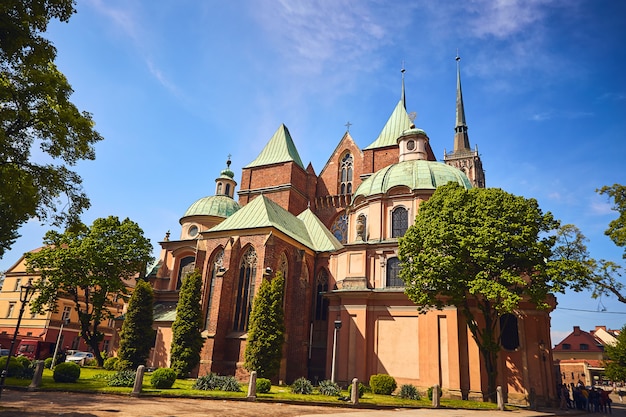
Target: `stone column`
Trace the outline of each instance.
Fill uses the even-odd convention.
[[[40,360],[39,360],[35,362],[35,370],[33,378],[28,388],[28,391],[35,391],[41,385],[42,379],[42,375],[44,368],[44,361]]]
[[[503,391],[501,386],[497,386],[496,390],[497,396],[497,401],[498,409],[504,411],[505,407],[504,402]]]
[[[143,365],[139,365],[137,369],[136,374],[133,390],[131,394],[130,395],[134,397],[138,397],[140,395],[142,388],[144,374],[145,370],[145,366]]]
[[[253,370],[250,374],[250,378],[249,382],[247,398],[250,401],[255,401],[256,399],[256,388],[257,372]]]
[[[351,397],[351,403],[354,405],[358,405],[359,401],[359,382],[357,378],[353,378],[352,382]]]
[[[432,407],[435,408],[439,408],[440,406],[440,388],[438,384],[437,384],[433,386],[432,395]]]

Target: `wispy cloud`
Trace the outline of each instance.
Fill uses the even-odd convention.
[[[610,93],[605,93],[598,97],[599,102],[600,101],[618,101],[625,100],[626,98],[626,94],[622,92],[608,92]]]
[[[553,119],[569,119],[569,120],[593,117],[595,113],[584,111],[562,111],[549,110],[542,112],[534,113],[530,116],[530,120],[540,122]]]

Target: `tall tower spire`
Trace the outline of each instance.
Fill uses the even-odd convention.
[[[457,83],[456,106],[456,121],[455,130],[454,151],[456,152],[462,150],[470,150],[469,138],[467,131],[468,130],[466,122],[462,93],[460,69],[460,61],[461,59],[457,50],[457,55],[455,59],[457,63]]]
[[[401,100],[405,110],[406,110],[405,88],[404,74],[405,74],[404,62],[403,60],[401,69],[402,77],[401,97]]]
[[[477,148],[473,151],[470,147],[467,124],[466,121],[464,107],[461,84],[460,67],[460,57],[457,49],[457,54],[455,59],[457,64],[457,81],[456,104],[456,119],[453,151],[449,153],[444,152],[444,162],[459,169],[465,173],[474,187],[485,188],[485,176],[480,157]]]

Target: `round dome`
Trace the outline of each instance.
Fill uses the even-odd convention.
[[[367,196],[385,193],[395,186],[405,186],[413,190],[422,189],[433,190],[440,186],[444,185],[451,181],[456,182],[466,189],[472,188],[470,181],[463,172],[453,167],[440,162],[421,160],[412,160],[393,164],[378,171],[364,181],[358,188],[353,196],[353,201],[359,196]]]
[[[234,173],[233,171],[228,168],[226,168],[220,172],[220,178],[226,178],[233,179],[235,174]]]
[[[237,211],[240,207],[238,203],[228,196],[220,195],[215,195],[202,198],[193,203],[187,210],[183,216],[183,218],[191,216],[208,216],[228,217]]]

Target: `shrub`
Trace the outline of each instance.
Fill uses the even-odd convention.
[[[399,394],[400,398],[407,399],[418,400],[420,399],[420,395],[415,386],[411,384],[403,384],[400,388],[400,392]]]
[[[429,400],[432,400],[433,396],[433,387],[431,386],[432,387],[428,387],[427,391],[427,395]],[[441,397],[442,392],[440,387],[438,388],[439,396]]]
[[[263,378],[257,378],[256,383],[256,389],[257,393],[269,393],[271,389],[271,382],[269,379]]]
[[[118,361],[115,364],[115,368],[113,368],[120,371],[123,370],[131,370],[132,368],[132,362],[127,360],[119,359],[118,357]]]
[[[159,368],[152,373],[151,380],[151,384],[154,388],[161,389],[170,389],[176,381],[177,373],[173,369],[167,368]]]
[[[237,380],[236,380],[234,376],[223,376],[222,379],[222,383],[221,390],[224,391],[235,392],[239,392],[241,391],[241,387]]]
[[[330,380],[324,380],[319,383],[319,385],[318,390],[321,395],[330,396],[337,396],[341,394],[341,390],[338,384]]]
[[[17,356],[15,359],[20,363],[22,364],[23,368],[26,368],[31,366],[31,360],[25,356]]]
[[[294,382],[291,387],[292,394],[293,393],[302,394],[311,394],[313,390],[313,388],[312,384],[309,380],[304,377],[301,377],[294,381]]]
[[[367,389],[367,388],[364,384],[360,383],[358,385],[358,397],[361,398],[362,398]],[[350,397],[351,397],[352,393],[352,384],[350,384],[348,389]]]
[[[136,372],[131,370],[123,370],[117,372],[109,378],[108,386],[117,387],[133,387],[135,380],[136,376]]]
[[[64,362],[55,366],[53,372],[53,378],[55,382],[59,382],[64,383],[66,382],[71,383],[75,382],[79,379],[80,375],[80,367],[78,364],[71,362]]]
[[[17,377],[21,375],[24,369],[24,365],[14,357],[13,356],[9,362],[9,366],[7,374],[8,377]],[[6,366],[7,361],[9,357],[5,356],[0,358],[0,370],[4,370]]]
[[[95,359],[90,359],[85,361],[84,364],[84,366],[93,367],[97,367],[98,365],[98,363],[96,359],[94,358]]]
[[[104,369],[108,370],[112,370],[116,369],[116,366],[119,359],[116,357],[110,357],[105,360],[103,365]]]
[[[46,358],[44,361],[44,367],[48,369],[51,369],[51,365],[52,365],[53,358],[49,357],[51,358]]]
[[[221,388],[222,384],[222,378],[218,375],[214,373],[210,373],[206,375],[197,378],[193,386],[193,389],[202,390],[216,390]]]
[[[389,375],[385,374],[377,374],[371,376],[370,379],[369,384],[374,394],[391,395],[397,387],[395,379]]]

